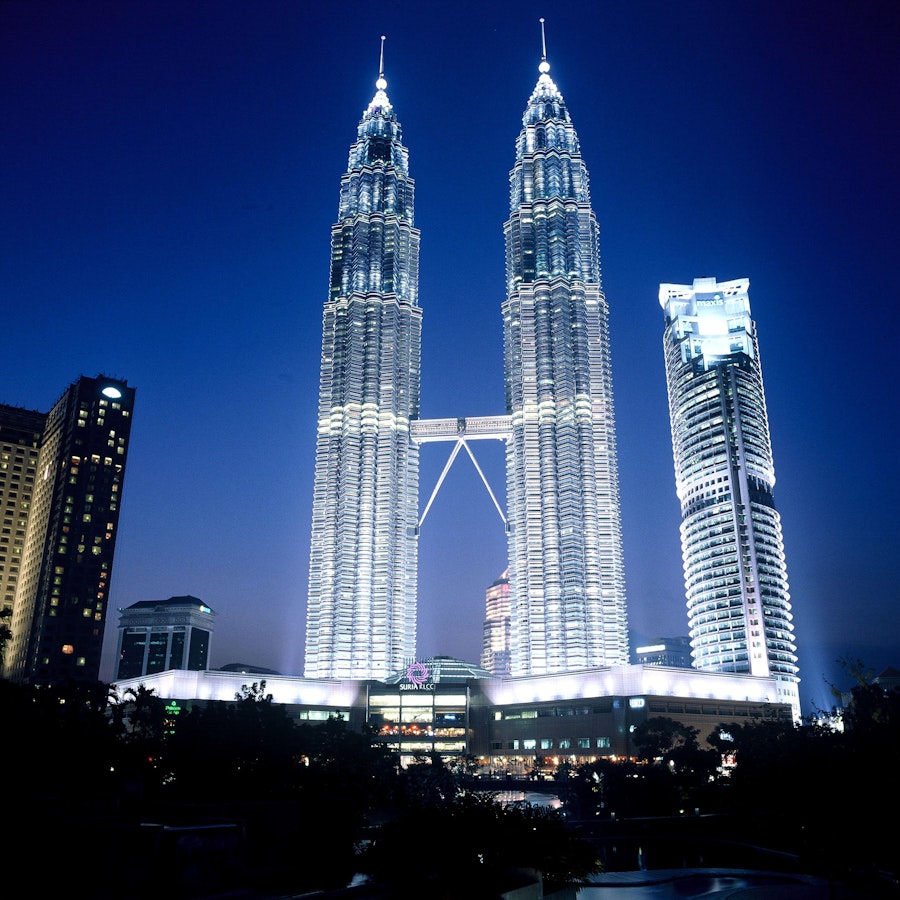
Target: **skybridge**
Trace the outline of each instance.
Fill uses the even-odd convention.
[[[491,488],[468,443],[469,441],[491,439],[507,441],[511,433],[511,415],[498,416],[468,417],[415,420],[410,423],[411,438],[418,444],[433,442],[454,442],[454,446],[418,523],[420,529],[440,489],[460,450],[464,448],[475,467],[504,525],[508,525],[506,517]]]

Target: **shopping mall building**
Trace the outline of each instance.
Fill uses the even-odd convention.
[[[295,720],[312,722],[340,716],[354,729],[371,728],[376,739],[398,753],[403,763],[434,753],[447,757],[474,757],[481,772],[524,774],[538,768],[552,771],[560,762],[579,764],[603,757],[633,757],[633,729],[653,717],[665,716],[698,730],[701,745],[717,726],[770,718],[791,722],[793,712],[788,704],[775,702],[776,686],[773,679],[701,672],[692,669],[643,665],[598,668],[559,675],[517,678],[496,678],[483,669],[450,657],[436,657],[412,663],[407,669],[383,681],[319,680],[261,672],[234,666],[221,670],[169,670],[114,682],[119,695],[140,685],[168,701],[173,713],[213,701],[233,702],[254,685],[275,702],[286,706]]]

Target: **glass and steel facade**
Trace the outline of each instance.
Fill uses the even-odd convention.
[[[665,314],[664,348],[677,495],[682,507],[681,539],[693,667],[711,672],[740,673],[777,679],[779,702],[791,703],[799,713],[797,658],[780,518],[773,500],[775,476],[756,326],[751,316],[747,278],[720,283],[714,278],[696,278],[692,285],[661,284],[658,298]]]
[[[511,216],[505,225],[507,298],[503,305],[506,402],[512,429],[507,442],[507,487],[511,613],[511,674],[517,676],[548,674],[628,663],[628,635],[607,303],[601,285],[598,224],[590,203],[588,174],[568,109],[543,60],[538,81],[525,110],[510,181]]]
[[[469,709],[469,692],[467,684],[446,687],[431,685],[424,689],[404,692],[397,686],[369,685],[367,720],[373,731],[373,736],[382,744],[404,756],[415,757],[436,753],[443,755],[464,755],[469,747],[468,721]]]
[[[373,100],[364,111],[341,183],[338,220],[332,227],[330,292],[324,306],[304,675],[311,678],[380,678],[396,670],[415,653],[417,573],[418,445],[410,438],[410,424],[419,415],[421,315],[418,299],[419,232],[413,225],[414,188],[399,123],[385,91],[387,82],[380,76]]]

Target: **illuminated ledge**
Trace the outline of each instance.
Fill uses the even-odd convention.
[[[654,696],[768,703],[780,703],[775,679],[743,675],[721,674],[673,667],[632,665],[583,670],[579,672],[531,677],[479,680],[479,687],[490,704],[497,706],[546,701],[605,697]],[[317,680],[300,677],[236,672],[171,670],[141,677],[114,682],[113,686],[121,696],[124,690],[142,686],[164,699],[234,701],[244,687],[265,681],[265,694],[271,694],[275,703],[343,709],[365,706],[365,680]]]
[[[779,702],[775,679],[751,676],[702,672],[693,669],[639,665],[596,668],[570,673],[486,681],[481,684],[484,695],[494,705],[613,696],[617,697],[650,695],[730,701]]]
[[[205,671],[169,670],[162,672],[114,682],[113,687],[120,695],[129,688],[136,689],[141,685],[163,699],[189,700],[215,700],[233,702],[244,686],[265,682],[265,694],[271,694],[274,703],[307,706],[332,707],[336,709],[345,709],[365,702],[360,697],[361,681],[333,681],[305,679],[301,677],[211,670]]]

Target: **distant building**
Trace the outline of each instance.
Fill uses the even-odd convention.
[[[271,669],[251,664],[236,662],[238,663],[230,663],[220,667],[216,671],[235,673],[239,673],[245,675],[280,675],[283,673]]]
[[[198,598],[189,595],[171,597],[165,600],[140,601],[120,611],[116,679],[128,679],[171,669],[204,670],[209,667],[210,649],[215,612]]]
[[[98,680],[135,394],[125,381],[100,375],[95,378],[82,376],[68,388],[47,414],[0,405],[0,482],[3,510],[0,573],[4,579],[3,606],[12,606],[11,639],[4,659],[4,676],[14,682],[40,684]]]
[[[900,690],[900,670],[895,667],[887,667],[873,678],[873,683],[879,686],[887,692]]]
[[[485,605],[486,610],[483,631],[483,645],[481,657],[481,666],[496,677],[508,676],[510,672],[510,599],[509,574],[508,569],[486,590]]]
[[[633,653],[633,663],[640,665],[691,668],[691,651],[690,640],[687,636],[677,637],[657,638],[644,645],[635,647]]]
[[[705,276],[688,285],[660,284],[659,301],[665,314],[664,350],[677,495],[682,507],[681,539],[693,665],[703,671],[748,674],[777,680],[780,701],[791,703],[799,719],[798,668],[780,516],[773,500],[775,476],[756,326],[752,319],[746,278],[721,283]]]

